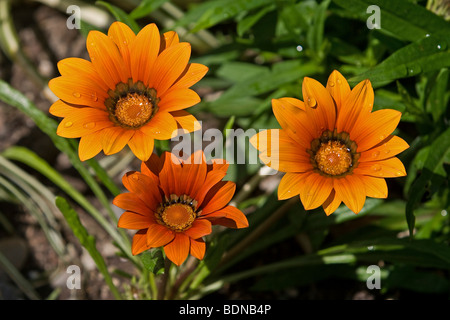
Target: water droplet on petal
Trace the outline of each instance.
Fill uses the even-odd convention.
[[[380,152],[378,151],[376,151],[372,153],[372,157],[375,158],[379,156],[380,154]]]
[[[73,122],[69,121],[67,121],[64,125],[64,127],[68,128],[72,126],[73,126]]]
[[[337,84],[340,85],[341,84],[341,80],[339,79],[337,79]]]
[[[336,84],[332,81],[329,81],[328,84],[330,87],[334,87],[335,85]]]
[[[94,92],[92,96],[92,98],[94,101],[98,101],[98,97],[96,93]]]
[[[376,164],[371,167],[372,170],[377,172],[381,170],[381,166],[378,164]]]
[[[384,150],[385,155],[386,154],[388,154],[392,151],[389,149],[388,149]]]
[[[73,96],[77,98],[80,98],[81,96],[82,95],[78,92],[73,92]]]
[[[401,171],[397,171],[396,174],[398,176],[402,176],[405,174]]]
[[[382,140],[383,140],[387,137],[384,135],[380,135],[379,139]]]
[[[138,179],[139,181],[139,175],[135,174],[134,174],[130,177],[132,177],[132,179],[137,181]]]
[[[84,128],[89,129],[93,129],[96,125],[96,123],[94,122],[87,122],[89,123],[85,123],[83,126]]]
[[[313,97],[309,97],[307,100],[309,107],[314,108],[317,106],[317,102]]]

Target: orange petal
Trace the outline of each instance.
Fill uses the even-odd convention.
[[[366,196],[366,190],[364,185],[361,179],[353,171],[353,175],[348,175],[343,178],[338,179],[334,179],[334,187],[337,197],[343,201],[348,207],[351,210],[355,213],[359,213],[363,207],[365,202]]]
[[[299,195],[302,190],[305,179],[312,173],[293,173],[287,172],[282,178],[279,184],[278,189],[278,200],[283,200],[288,199],[294,196]]]
[[[72,76],[63,76],[54,78],[49,81],[49,87],[57,97],[64,101],[72,104],[89,106],[101,110],[106,110],[104,103],[106,93],[95,83],[77,75]]]
[[[122,181],[125,188],[134,194],[137,195],[150,210],[155,211],[161,202],[161,198],[160,191],[158,186],[152,178],[148,176],[138,172],[128,172],[123,176]]]
[[[120,82],[126,83],[128,79],[131,75],[129,70],[127,69],[119,50],[113,40],[106,35],[98,31],[94,30],[89,32],[87,39],[87,49],[93,65],[99,75],[108,86],[109,88],[114,90],[116,85]]]
[[[145,125],[139,129],[141,132],[158,140],[167,140],[172,138],[176,136],[178,132],[178,128],[177,123],[172,115],[168,112],[164,112],[160,109],[151,120]]]
[[[188,161],[184,161],[178,177],[181,190],[182,193],[188,195],[192,198],[196,198],[197,194],[203,185],[205,181],[207,173],[207,167],[206,160],[202,151],[201,150],[192,154]]]
[[[219,211],[214,212],[204,216],[204,218],[210,220],[213,225],[221,225],[230,228],[245,228],[249,226],[248,221],[245,215],[242,211],[237,208],[233,206],[227,206]]]
[[[362,162],[357,165],[359,166],[352,171],[356,174],[367,175],[375,177],[380,177],[384,178],[406,176],[406,171],[402,162],[398,158],[394,157],[387,159],[378,161]]]
[[[139,254],[146,250],[150,249],[151,247],[147,245],[147,237],[146,232],[147,234],[147,229],[145,229],[137,231],[133,238],[132,243],[132,254],[135,255]]]
[[[162,96],[174,83],[186,68],[191,54],[191,47],[189,43],[184,42],[172,46],[161,53],[157,58],[154,64],[153,72],[149,76],[148,83],[149,87],[155,88],[159,96]]]
[[[305,111],[298,107],[293,106],[292,104],[280,99],[272,99],[272,106],[273,112],[278,121],[282,128],[286,131],[289,136],[304,148],[310,148],[310,143],[316,136],[316,130],[313,123],[309,120]]]
[[[289,97],[284,97],[282,98],[276,99],[284,105],[291,105],[295,107],[299,108],[304,111],[306,110],[304,102],[298,99]]]
[[[175,119],[181,127],[183,129],[187,131],[187,132],[191,132],[196,131],[201,129],[201,125],[195,117],[191,114],[184,110],[179,110],[177,111],[170,112],[170,113]]]
[[[334,100],[324,86],[318,81],[308,77],[305,77],[302,84],[302,90],[304,101],[306,106],[305,110],[309,119],[315,123],[315,127],[323,131],[327,129],[331,131],[335,129],[336,115],[336,108]]]
[[[396,129],[401,117],[401,113],[398,111],[390,109],[382,109],[374,112],[368,115],[356,124],[350,133],[350,138],[358,144],[357,152],[362,152],[376,145],[384,140]]]
[[[157,223],[153,223],[148,227],[147,232],[147,237],[146,242],[148,246],[153,247],[159,247],[167,245],[169,242],[173,240],[175,236],[175,232]]]
[[[341,199],[336,196],[336,194],[335,190],[331,190],[333,191],[330,194],[330,195],[324,203],[323,206],[323,208],[327,216],[328,216],[338,209],[342,201],[341,200]]]
[[[101,142],[99,138],[99,134],[96,132],[90,134],[82,136],[79,143],[78,152],[80,160],[83,161],[90,159],[96,156],[97,154],[101,152],[102,148]]]
[[[133,130],[126,129],[119,127],[110,127],[102,130],[101,141],[103,150],[106,155],[114,154],[122,150],[127,144],[134,134],[136,132]]]
[[[342,105],[337,119],[336,126],[338,132],[351,132],[353,127],[358,120],[359,119],[365,119],[372,110],[374,98],[374,94],[372,86],[369,80],[366,80],[361,82],[351,90],[351,91],[347,96]]]
[[[112,23],[108,31],[108,35],[114,42],[117,46],[127,69],[131,70],[130,46],[134,41],[136,37],[135,33],[125,24],[121,22],[117,21]]]
[[[144,229],[149,227],[149,225],[153,223],[148,215],[141,215],[134,212],[126,211],[120,216],[118,223],[118,227],[122,228],[131,229]]]
[[[143,81],[145,85],[149,84],[146,82],[153,71],[154,64],[159,52],[160,46],[160,35],[157,25],[153,23],[144,27],[137,35],[131,46],[130,50],[131,54],[130,58],[131,64],[131,73],[134,82]]]
[[[192,239],[191,237],[190,242],[190,251],[191,255],[200,260],[202,260],[204,257],[206,249],[206,245],[203,239]]]
[[[153,152],[154,146],[154,141],[153,137],[148,136],[137,129],[133,137],[129,140],[128,144],[131,150],[136,157],[142,161],[145,161],[149,159]]]
[[[153,212],[143,201],[137,194],[129,192],[131,193],[123,193],[118,195],[114,198],[112,203],[116,206],[125,210],[130,211],[141,214],[141,215],[152,216]],[[148,226],[141,228],[142,229]]]
[[[171,90],[174,89],[181,89],[188,88],[195,84],[199,81],[205,76],[209,69],[204,65],[196,63],[190,63],[184,71],[176,82],[172,85]]]
[[[351,91],[350,87],[346,79],[342,75],[339,71],[335,70],[330,74],[328,79],[326,88],[335,101],[337,110],[339,112],[345,100]]]
[[[206,177],[204,183],[199,190],[196,196],[196,200],[198,201],[198,206],[200,206],[203,202],[206,196],[213,186],[217,184],[225,177],[226,173],[226,171],[222,170],[215,170],[208,172]]]
[[[193,239],[198,239],[204,236],[211,234],[212,230],[212,226],[210,221],[203,219],[196,219],[190,228],[184,231],[184,233]]]
[[[178,196],[182,195],[181,191],[184,186],[181,186],[179,182],[179,178],[181,174],[182,167],[178,159],[170,153],[166,153],[164,164],[159,174],[160,185],[166,196],[170,196],[172,194],[178,195]]]
[[[147,161],[141,163],[141,172],[146,175],[153,178],[157,178],[164,164],[163,157],[160,158],[157,154],[153,153]]]
[[[113,123],[109,120],[107,112],[92,108],[86,107],[84,108],[79,108],[71,112],[71,114],[64,118],[60,123],[57,129],[57,134],[63,137],[68,138],[76,138],[96,132],[100,130],[108,128],[113,126]]]
[[[95,87],[100,87],[102,92],[106,93],[109,89],[107,85],[98,74],[92,63],[92,62],[81,58],[71,57],[59,61],[57,65],[59,71],[62,76],[67,76],[69,77],[77,75],[89,80],[90,83],[95,83]]]
[[[368,176],[360,176],[361,179],[365,187],[366,192],[366,196],[374,198],[387,198],[388,194],[388,190],[386,182],[384,178],[379,178]]]
[[[212,165],[212,169],[210,168],[207,170],[221,170],[226,174],[229,167],[229,163],[224,159],[211,159]]]
[[[330,194],[333,188],[333,179],[321,176],[321,175],[316,173],[312,173],[305,178],[302,189],[300,193],[300,198],[305,209],[306,210],[311,210],[316,208],[322,205],[326,201]]]
[[[362,152],[360,157],[358,160],[359,162],[363,162],[379,160],[383,160],[391,157],[396,155],[410,147],[401,137],[391,135],[376,146],[364,152]]]
[[[201,100],[198,94],[194,91],[190,89],[181,89],[173,88],[175,89],[170,89],[165,92],[164,96],[161,97],[161,100],[158,105],[160,111],[170,112],[185,109],[194,105],[200,102]]]
[[[235,183],[230,181],[221,181],[211,188],[210,192],[206,196],[202,204],[203,208],[202,211],[202,215],[207,215],[207,214],[221,209],[229,203],[233,197],[236,189]]]
[[[164,250],[168,259],[174,263],[179,266],[185,261],[189,253],[190,245],[190,238],[182,233],[177,233],[173,241],[168,244],[164,246]]]
[[[74,111],[78,109],[78,107],[76,107],[69,105],[61,100],[57,100],[57,101],[53,103],[49,109],[49,113],[55,116],[60,117],[65,117],[69,115]]]
[[[172,46],[179,43],[179,38],[178,34],[174,31],[167,31],[169,32],[165,32],[162,36],[161,42],[160,53],[164,50]]]

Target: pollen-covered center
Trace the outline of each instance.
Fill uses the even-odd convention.
[[[119,123],[131,127],[139,127],[145,124],[149,120],[152,115],[153,110],[153,106],[150,100],[147,96],[136,93],[128,93],[125,97],[121,97],[117,102],[115,109],[115,117]]]
[[[160,216],[161,219],[164,224],[174,230],[178,231],[182,231],[190,227],[194,221],[196,217],[196,215],[193,209],[190,205],[186,204],[179,203],[175,203],[165,207]]]
[[[349,149],[346,145],[339,141],[335,141],[329,140],[329,141],[322,143],[319,148],[315,155],[314,159],[316,163],[319,170],[329,175],[335,176],[343,174],[348,171],[352,164],[352,156]]]

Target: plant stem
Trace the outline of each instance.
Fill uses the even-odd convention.
[[[164,263],[165,264],[164,269],[164,273],[159,284],[158,288],[158,292],[157,299],[160,300],[164,300],[166,295],[166,291],[167,283],[169,278],[169,274],[170,268],[172,262],[166,257]]]

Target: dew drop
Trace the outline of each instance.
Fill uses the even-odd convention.
[[[314,98],[310,97],[307,100],[309,107],[314,108],[317,106],[317,102]]]
[[[329,81],[328,84],[330,87],[334,87],[335,85],[336,84],[332,81]]]
[[[381,166],[378,164],[376,164],[371,167],[372,170],[377,172],[381,170]]]
[[[80,98],[81,96],[82,95],[78,92],[73,92],[73,96],[77,98]]]
[[[84,128],[89,129],[93,129],[96,125],[96,123],[94,122],[87,122],[89,123],[85,123],[83,126]]]
[[[376,151],[372,153],[372,157],[375,158],[379,156],[380,154],[380,152],[378,151]]]
[[[93,102],[94,100],[95,102],[98,101],[98,97],[96,93],[94,92],[92,95]]]
[[[397,171],[396,174],[398,176],[403,176],[404,175],[402,171]]]
[[[63,125],[67,128],[71,127],[72,125],[73,127],[73,122],[69,121],[67,122]]]
[[[384,135],[380,135],[379,138],[381,140],[383,140],[387,137]]]
[[[303,49],[304,48],[300,45],[299,44],[296,48],[297,51],[301,52]]]
[[[388,154],[392,151],[389,149],[388,149],[384,150],[385,155],[386,154]]]
[[[130,177],[132,177],[132,179],[137,181],[138,179],[139,181],[139,175],[135,174],[134,174]]]
[[[341,80],[339,79],[337,79],[337,84],[340,85],[341,84]]]

